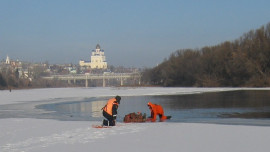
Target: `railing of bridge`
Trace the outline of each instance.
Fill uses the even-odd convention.
[[[141,81],[141,74],[139,73],[104,73],[102,74],[79,74],[61,75],[52,75],[48,77],[42,77],[45,79],[52,80],[56,79],[57,80],[68,81],[68,83],[72,83],[71,80],[75,84],[77,80],[81,80],[85,81],[85,86],[88,87],[90,82],[89,80],[98,80],[96,81],[102,80],[102,86],[105,87],[107,82],[108,83],[109,83],[108,79],[115,79],[120,82],[121,87],[124,83],[124,80],[128,80],[127,79],[135,81],[140,85]]]
[[[139,78],[141,77],[141,74],[139,73],[111,73],[95,74],[91,74],[87,73],[85,74],[77,74],[61,75],[50,75],[52,76],[42,77],[45,79],[65,79],[72,78],[81,79],[85,79],[90,78],[88,79],[95,78],[125,78],[123,77],[128,78],[134,77]]]

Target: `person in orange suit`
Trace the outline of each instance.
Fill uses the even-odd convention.
[[[156,120],[157,115],[159,116],[160,120],[161,121],[165,121],[163,120],[169,119],[172,117],[170,116],[165,116],[164,113],[163,109],[161,105],[154,104],[150,102],[148,102],[148,106],[151,112],[151,116],[148,118],[148,122],[149,121],[155,122]]]
[[[120,103],[121,97],[117,95],[115,98],[113,98],[109,99],[106,105],[102,108],[103,112],[103,115],[106,119],[103,120],[103,126],[115,126],[117,114],[117,110]]]

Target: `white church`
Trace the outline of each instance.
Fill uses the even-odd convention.
[[[79,61],[79,65],[83,67],[91,67],[91,69],[107,69],[107,65],[106,58],[104,54],[104,50],[101,50],[100,46],[98,43],[95,50],[92,50],[91,59],[90,57],[90,62],[85,61],[81,60]]]

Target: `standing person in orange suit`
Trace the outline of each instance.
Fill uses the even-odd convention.
[[[151,112],[151,117],[149,117],[148,121],[150,121],[155,122],[156,120],[157,115],[159,116],[160,120],[161,121],[165,121],[163,120],[169,119],[172,117],[170,116],[165,116],[164,113],[163,109],[161,105],[154,104],[150,102],[148,102],[148,106]]]
[[[120,103],[121,97],[117,95],[115,98],[113,98],[109,99],[106,105],[102,108],[103,112],[103,115],[106,119],[103,120],[103,126],[115,126],[117,114],[117,110]]]

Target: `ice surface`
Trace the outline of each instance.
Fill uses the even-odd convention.
[[[185,94],[190,94],[208,92],[238,90],[242,88],[175,88],[153,87],[143,87],[135,88],[129,87],[131,88],[121,87],[98,87],[96,88],[55,88],[51,89],[51,88],[40,89],[18,90],[12,90],[10,93],[8,90],[0,91],[0,104],[10,104],[14,103],[27,102],[43,100],[61,99],[61,98],[65,99],[70,98],[81,98],[98,97],[109,96],[122,95],[126,96],[145,95],[162,95]]]
[[[205,124],[201,123],[171,123],[167,122],[145,123],[117,123],[116,127],[100,129],[90,127],[95,124],[100,124],[100,122],[90,121],[92,122],[82,121],[60,121],[45,119],[12,118],[10,119],[0,119],[0,152],[57,152],[61,151],[66,152],[72,152],[76,151],[83,152],[96,151],[139,152],[146,151],[191,152],[269,152],[270,131],[270,127],[256,126],[230,125]],[[36,101],[43,101],[55,99],[79,98],[122,95],[150,95],[173,94],[184,94],[199,93],[213,91],[224,91],[244,89],[252,89],[250,88],[162,88],[159,87],[155,88],[68,88],[46,89],[19,90],[7,91],[0,91],[0,105]]]

